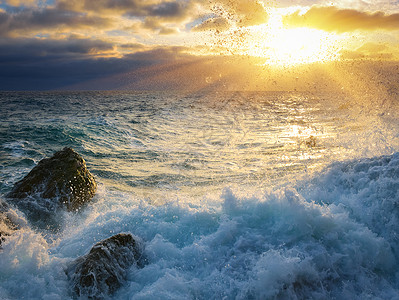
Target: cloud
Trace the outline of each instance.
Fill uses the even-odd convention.
[[[23,6],[27,7],[32,6],[37,6],[37,5],[39,2],[39,0],[2,0],[4,1],[0,1],[0,4],[4,3],[8,5],[16,7]]]
[[[99,0],[95,1],[75,0],[59,0],[55,2],[58,9],[74,11],[92,11],[105,13],[108,11],[113,11],[117,13],[123,12],[130,7],[136,7],[136,1],[119,1]]]
[[[147,17],[142,21],[136,22],[131,26],[124,29],[127,30],[132,31],[136,33],[143,33],[144,30],[149,30],[156,33],[160,35],[167,35],[176,34],[180,32],[178,27],[170,25],[166,22],[162,22],[159,18],[153,17]]]
[[[77,84],[83,88],[87,87],[86,82],[104,79],[104,83],[90,86],[94,89],[117,88],[125,82],[124,75],[133,71],[138,77],[141,69],[156,66],[161,66],[170,63],[184,62],[188,55],[183,53],[188,48],[180,47],[160,47],[151,49],[140,44],[124,44],[119,47],[126,49],[124,57],[112,57],[96,56],[92,53],[105,53],[114,51],[114,45],[101,40],[79,39],[60,40],[40,39],[2,38],[0,42],[0,90],[23,90],[58,89]],[[118,80],[107,79],[118,74]],[[131,77],[131,82],[139,79]]]
[[[90,27],[101,28],[105,28],[111,26],[111,21],[106,18],[95,16],[89,16],[88,14],[51,8],[41,9],[26,9],[18,10],[15,12],[0,12],[0,36],[8,36],[17,32],[22,33],[36,32],[44,30],[47,34],[48,31],[72,28],[86,28]]]
[[[185,16],[186,11],[185,6],[187,6],[183,3],[174,1],[176,2],[162,2],[157,5],[152,6],[148,6],[148,12],[150,16],[166,17],[167,18],[169,17],[178,18],[181,16]]]
[[[167,35],[178,34],[179,32],[179,30],[177,28],[163,27],[159,30],[159,34],[162,35]]]
[[[286,26],[301,27],[309,27],[329,31],[334,31],[339,33],[360,30],[364,30],[368,31],[375,30],[399,30],[399,14],[397,13],[388,15],[379,11],[371,13],[350,9],[341,9],[332,6],[326,7],[312,6],[306,13],[302,14],[298,11],[292,14],[285,16],[283,20]]]
[[[144,1],[140,0],[99,0],[95,1],[89,0],[59,0],[57,3],[57,7],[61,9],[73,10],[79,12],[83,11],[87,12],[88,11],[98,13],[120,15],[131,17],[154,17],[158,18],[160,22],[173,21],[179,21],[187,19],[192,14],[194,6],[199,0],[192,0],[180,1],[176,0],[172,1],[168,0],[159,1],[153,0],[148,0]]]
[[[395,59],[398,54],[397,47],[392,48],[392,47],[385,43],[379,43],[367,42],[360,47],[355,50],[342,50],[340,54],[341,54],[341,59],[352,60],[358,60],[362,59],[373,60],[391,60]]]
[[[380,53],[384,51],[384,50],[388,50],[388,45],[384,43],[377,43],[369,42],[362,45],[362,46],[357,49],[357,51],[359,51],[369,53]]]
[[[63,61],[69,61],[79,59],[85,56],[90,56],[94,54],[109,52],[114,50],[114,45],[110,43],[101,40],[85,39],[70,39],[62,40],[40,39],[8,39],[4,38],[0,40],[0,62],[4,64],[21,61],[28,62],[34,62],[38,60],[44,60],[49,61],[55,58],[58,62]]]
[[[18,0],[8,0],[8,5],[12,4],[16,6],[4,6],[0,13],[0,36],[9,36],[44,34],[55,32],[66,31],[71,29],[80,30],[94,29],[97,31],[104,29],[120,29],[120,24],[124,27],[135,21],[141,23],[139,27],[156,32],[160,34],[170,34],[178,32],[178,27],[195,19],[195,8],[199,0],[174,1],[166,0],[99,0],[95,1],[83,0],[56,0],[52,6],[46,5],[34,6],[36,2],[32,0],[24,3]],[[16,5],[23,3],[18,8]]]
[[[0,13],[0,36],[7,37],[16,37],[21,36],[32,37],[38,34],[42,36],[58,34],[72,30],[76,33],[91,35],[93,30],[99,35],[103,29],[124,31],[132,29],[138,34],[142,36],[151,32],[161,35],[177,34],[188,29],[187,25],[196,22],[200,17],[213,15],[210,19],[197,26],[193,31],[202,31],[210,29],[227,30],[230,24],[242,27],[264,23],[267,21],[268,16],[263,3],[259,0],[218,0],[214,1],[202,0],[98,0],[56,0],[49,2],[34,0],[7,0]]]
[[[393,53],[384,52],[367,54],[360,51],[344,50],[340,51],[341,59],[346,60],[365,60],[372,61],[391,61],[396,58]]]
[[[208,19],[192,28],[192,31],[197,32],[203,31],[212,30],[224,31],[230,28],[230,26],[229,21],[222,17],[215,17],[217,18],[212,18]]]
[[[146,48],[145,45],[144,45],[140,43],[126,43],[124,44],[118,45],[118,48],[130,50],[142,50]]]
[[[263,3],[257,0],[220,0],[212,2],[211,6],[210,4],[212,10],[215,14],[235,22],[238,26],[249,26],[262,24],[267,22],[268,18],[267,12]]]
[[[112,12],[117,13],[117,14],[130,12],[135,15],[139,16],[143,16],[148,15],[148,10],[147,8],[156,5],[160,1],[149,0],[145,1],[139,0],[98,0],[94,1],[90,0],[59,0],[56,2],[56,6],[61,9],[71,10],[76,11],[80,11],[103,12],[101,13]]]

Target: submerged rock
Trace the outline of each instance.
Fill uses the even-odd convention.
[[[10,200],[10,203],[13,203],[26,214],[29,220],[33,222],[38,222],[40,227],[41,223],[48,224],[50,220],[56,223],[58,217],[54,217],[54,212],[61,208],[65,208],[70,211],[76,211],[85,203],[91,200],[95,193],[96,189],[96,183],[91,173],[87,170],[85,162],[83,158],[71,148],[66,148],[55,153],[52,157],[41,160],[24,178],[16,183],[11,191],[7,196]]]
[[[67,270],[67,274],[70,279],[72,286],[72,290],[75,295],[79,297],[85,297],[97,299],[101,299],[115,292],[122,284],[125,280],[127,271],[134,264],[139,265],[142,251],[139,244],[131,234],[120,233],[95,244],[87,255],[81,257],[75,260]]]

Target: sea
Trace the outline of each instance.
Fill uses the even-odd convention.
[[[396,93],[381,96],[355,95],[348,92],[275,92],[197,91],[0,92],[0,198],[4,201],[13,184],[22,178],[41,160],[66,147],[71,147],[82,156],[98,184],[97,193],[91,202],[78,212],[64,212],[62,226],[56,231],[36,228],[29,223],[5,240],[0,251],[0,299],[74,299],[65,270],[69,263],[88,252],[95,243],[118,233],[131,233],[142,244],[146,263],[140,268],[134,265],[127,271],[127,278],[119,291],[105,298],[115,299],[399,299],[399,106]],[[24,218],[23,213],[14,207],[15,213]]]

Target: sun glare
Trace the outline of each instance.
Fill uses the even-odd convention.
[[[338,50],[338,35],[319,30],[307,28],[285,28],[282,21],[284,11],[274,9],[270,13],[269,23],[257,26],[253,26],[252,31],[252,36],[248,52],[249,55],[266,58],[269,65],[288,66],[336,60],[339,58]]]

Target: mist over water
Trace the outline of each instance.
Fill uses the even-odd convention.
[[[0,254],[0,299],[63,299],[71,297],[65,270],[66,265],[77,257],[86,254],[94,243],[119,232],[130,232],[142,240],[148,264],[142,269],[130,268],[127,283],[111,298],[116,299],[334,299],[399,299],[397,263],[399,256],[399,243],[396,231],[399,225],[398,195],[399,179],[399,125],[395,97],[379,99],[365,96],[363,101],[344,93],[265,92],[82,92],[12,93],[2,92],[0,96],[0,192],[2,197],[43,158],[66,146],[72,147],[84,157],[88,168],[96,178],[99,188],[93,202],[79,214],[65,213],[63,226],[60,232],[53,233],[32,228],[22,230],[7,239]]]

